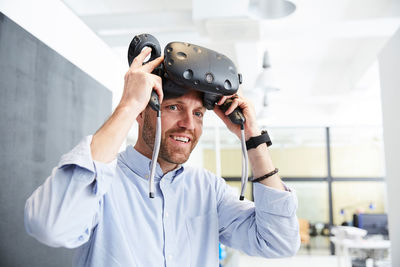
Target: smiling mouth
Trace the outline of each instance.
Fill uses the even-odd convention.
[[[190,138],[182,136],[177,136],[171,135],[170,137],[176,141],[184,143],[188,143],[190,140]]]

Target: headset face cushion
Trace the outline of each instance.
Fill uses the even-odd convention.
[[[178,85],[172,81],[164,78],[163,81],[163,89],[164,97],[165,99],[172,98],[177,98],[185,94],[188,90],[188,89]]]
[[[164,99],[177,98],[183,95],[189,90],[195,90],[192,88],[185,88],[182,86],[178,85],[171,81],[167,79],[163,79],[163,87]],[[206,109],[210,110],[214,109],[215,103],[219,100],[221,96],[216,94],[206,93],[201,92],[203,96],[202,101],[203,101],[203,105]]]
[[[208,93],[204,93],[203,98],[203,103],[204,107],[209,110],[213,110],[216,103],[221,97],[220,95],[212,94]]]

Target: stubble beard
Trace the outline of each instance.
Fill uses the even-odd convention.
[[[198,140],[194,135],[192,131],[191,135],[192,137],[190,149],[181,148],[179,147],[173,146],[166,141],[169,137],[171,131],[176,134],[185,132],[185,130],[177,129],[170,129],[164,133],[164,136],[161,136],[161,141],[159,153],[159,158],[167,162],[174,164],[181,164],[187,161],[192,151],[195,147],[198,141]],[[152,151],[154,149],[155,135],[155,128],[153,124],[152,126],[150,115],[146,111],[144,117],[144,122],[142,132],[142,137],[144,141],[149,147]]]

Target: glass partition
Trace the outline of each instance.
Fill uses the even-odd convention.
[[[332,185],[333,205],[334,225],[340,225],[345,222],[352,226],[353,214],[364,213],[385,213],[385,184],[381,182],[361,181],[363,182],[334,182]]]
[[[297,212],[297,217],[305,219],[311,223],[328,223],[329,221],[328,189],[327,182],[285,182],[285,184],[296,191],[297,196],[299,204]]]
[[[384,177],[384,161],[383,150],[382,127],[353,127],[351,128],[330,128],[331,138],[331,143],[332,177]]]
[[[266,127],[273,143],[269,150],[275,166],[280,169],[281,178],[288,186],[296,191],[299,205],[297,213],[298,219],[307,221],[310,225],[311,248],[328,251],[330,225],[352,224],[352,217],[354,213],[364,212],[369,213],[385,213],[385,194],[382,128],[378,126],[374,127],[348,127],[334,128],[318,127],[303,128],[287,127],[283,128],[271,127]],[[240,143],[237,137],[224,128],[208,128],[203,131],[203,136],[200,143],[203,167],[213,172],[219,169],[223,177],[227,179],[229,184],[240,190],[241,164],[242,157]],[[252,187],[250,183],[247,188],[246,198],[252,199]],[[328,158],[328,146],[331,154]]]
[[[324,128],[271,128],[268,131],[272,141],[273,145],[269,148],[274,165],[280,170],[280,175],[283,177],[305,177],[309,178],[322,177],[327,177],[327,164],[326,141],[326,132]]]

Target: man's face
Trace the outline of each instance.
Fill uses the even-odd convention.
[[[165,99],[161,106],[162,129],[161,134],[161,143],[159,155],[159,159],[167,163],[176,164],[181,164],[187,161],[191,152],[195,147],[202,132],[203,117],[206,110],[203,106],[200,93],[193,91],[189,92],[178,98]],[[154,147],[156,122],[156,116],[154,111],[148,108],[144,112],[144,121],[142,131],[142,137],[148,148],[152,151]]]

